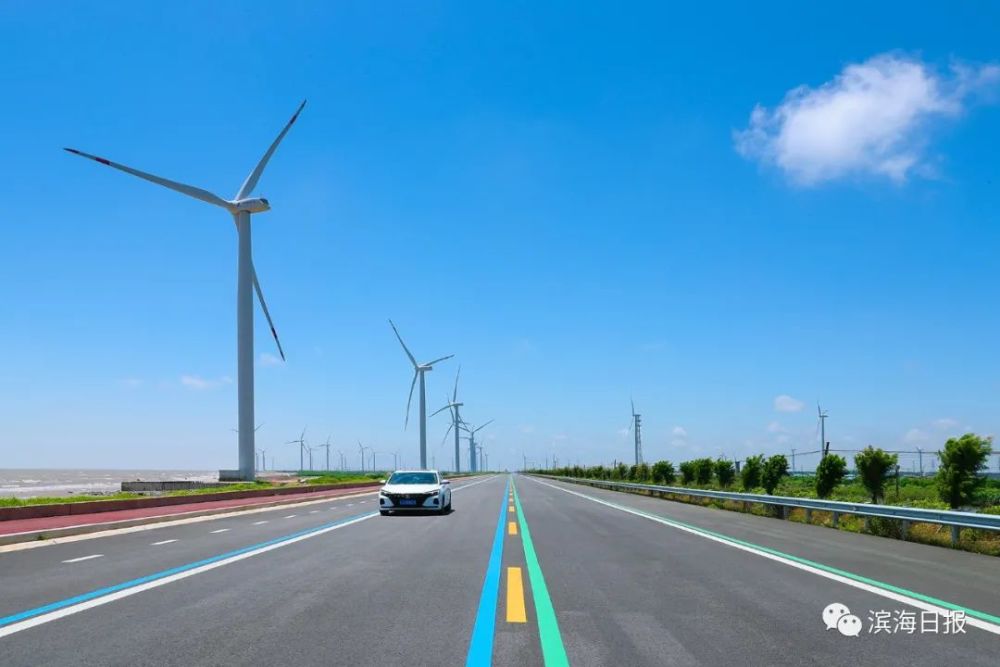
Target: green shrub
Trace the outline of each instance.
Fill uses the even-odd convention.
[[[763,455],[747,456],[740,473],[742,489],[748,492],[760,486],[763,467]]]
[[[653,464],[651,471],[652,479],[654,484],[658,484],[669,485],[674,483],[676,478],[676,473],[673,465],[670,461],[662,460]]]
[[[816,470],[815,487],[818,498],[828,498],[832,492],[842,481],[845,475],[847,465],[846,461],[842,456],[835,454],[828,454],[823,456]]]
[[[780,454],[769,457],[764,464],[761,479],[761,483],[768,495],[772,494],[783,477],[788,475],[788,461],[784,455]]]
[[[975,492],[985,481],[978,473],[987,467],[988,458],[992,450],[992,437],[983,438],[970,433],[957,438],[951,438],[946,442],[944,451],[939,452],[940,467],[936,476],[937,489],[940,499],[954,509],[971,503]]]
[[[693,461],[695,469],[695,481],[700,485],[707,485],[711,483],[713,474],[714,463],[711,458],[700,458]]]
[[[855,455],[854,460],[860,482],[870,495],[872,502],[877,504],[884,496],[884,485],[894,471],[898,462],[898,455],[890,454],[879,448],[874,448],[870,445]]]
[[[716,478],[722,488],[727,488],[733,483],[735,476],[735,467],[732,461],[721,458],[714,462],[714,470]]]
[[[682,485],[691,485],[694,481],[696,477],[696,466],[694,461],[685,461],[680,464],[681,480]]]

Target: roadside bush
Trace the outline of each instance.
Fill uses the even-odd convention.
[[[629,466],[628,465],[628,470],[627,477],[629,481],[638,481],[638,466],[634,464]]]
[[[636,468],[636,475],[637,481],[642,482],[648,482],[650,479],[650,466],[644,462],[639,464]]]
[[[884,486],[898,463],[898,455],[890,454],[879,448],[875,448],[869,445],[863,450],[855,455],[854,460],[860,482],[870,495],[872,502],[877,504],[884,496]]]
[[[727,488],[733,483],[735,476],[735,467],[732,461],[720,458],[714,462],[714,472],[719,484],[723,488]]]
[[[984,483],[984,478],[979,475],[980,471],[986,469],[988,458],[992,450],[992,437],[984,438],[971,433],[956,438],[948,438],[943,451],[939,452],[940,467],[936,476],[937,489],[940,499],[954,509],[971,504],[975,492]]]
[[[763,468],[763,455],[747,456],[740,473],[741,484],[744,491],[749,492],[761,485],[761,479]]]
[[[698,485],[707,485],[711,483],[713,474],[713,462],[711,458],[701,458],[693,460],[693,463],[695,467],[695,479]]]
[[[676,473],[673,465],[670,461],[662,460],[653,464],[651,470],[652,480],[654,484],[658,484],[669,485],[674,483],[676,478]]]
[[[684,485],[691,485],[694,481],[696,477],[696,466],[694,461],[685,461],[680,464],[681,482]]]
[[[768,495],[771,495],[777,487],[782,477],[788,476],[788,461],[784,455],[779,454],[769,457],[764,464],[761,479],[761,483]]]
[[[823,456],[817,468],[815,481],[817,496],[822,499],[829,497],[832,492],[842,481],[846,473],[846,461],[842,456],[835,454],[828,454]]]
[[[628,478],[629,467],[624,463],[617,463],[616,469],[618,473],[618,478],[616,479],[624,480]]]

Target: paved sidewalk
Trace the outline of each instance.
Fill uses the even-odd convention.
[[[94,526],[108,524],[107,529],[113,529],[115,523],[146,518],[153,520],[161,517],[182,518],[188,514],[202,515],[211,513],[215,510],[222,511],[237,511],[241,509],[287,504],[354,494],[375,492],[378,485],[367,487],[359,487],[282,495],[188,503],[166,506],[130,509],[87,514],[83,514],[0,521],[0,536],[49,530],[62,529],[79,526]]]

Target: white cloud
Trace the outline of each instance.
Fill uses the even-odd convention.
[[[193,375],[182,375],[180,381],[182,385],[188,388],[199,391],[213,389],[232,382],[230,377],[222,377],[218,379],[208,379]]]
[[[734,133],[736,149],[744,157],[775,165],[796,183],[807,186],[852,175],[877,175],[901,183],[912,172],[931,173],[923,154],[931,122],[960,114],[971,93],[993,89],[1000,80],[1000,67],[993,65],[975,67],[954,65],[947,74],[938,73],[917,58],[888,53],[875,56],[861,64],[849,64],[834,78],[815,89],[802,85],[789,91],[780,105],[772,110],[757,105],[751,114],[748,128]]]
[[[935,429],[943,431],[951,430],[957,427],[959,423],[957,420],[950,418],[941,418],[936,420],[932,424]]]
[[[903,437],[903,441],[910,444],[922,443],[927,441],[929,438],[928,434],[918,428],[911,428]]]
[[[259,365],[263,367],[270,367],[279,365],[283,362],[281,360],[278,356],[268,353],[262,353],[259,357]]]
[[[802,410],[804,406],[803,402],[788,395],[783,394],[774,398],[774,409],[779,412],[798,412]]]
[[[686,429],[681,426],[675,426],[672,430],[673,435],[679,438],[683,438],[687,437],[688,433],[687,433]]]

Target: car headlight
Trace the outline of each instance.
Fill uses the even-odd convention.
[[[429,492],[428,491],[428,496],[431,497],[437,496],[440,492],[440,490],[434,490]]]

